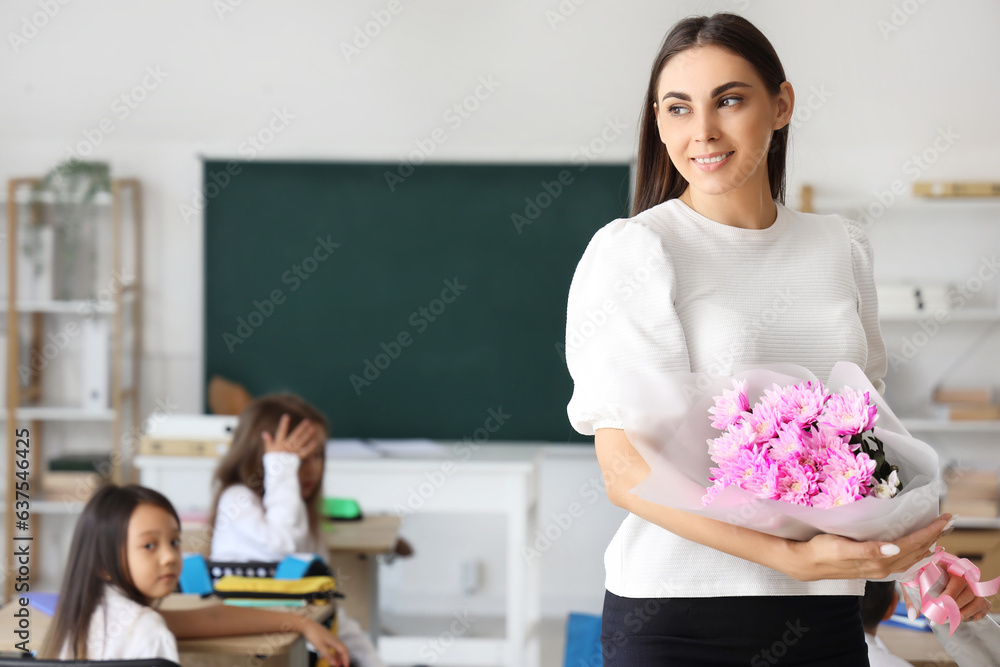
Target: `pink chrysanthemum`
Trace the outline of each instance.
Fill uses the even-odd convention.
[[[793,423],[801,427],[809,425],[816,421],[829,397],[819,383],[814,388],[811,381],[783,388],[775,384],[773,390],[766,391],[765,395],[769,402],[776,407],[783,423]]]
[[[713,486],[709,488],[706,494],[702,498],[702,504],[707,505],[711,503],[722,489],[729,485],[725,479],[715,479],[709,481],[714,481]]]
[[[744,429],[730,427],[724,434],[712,440],[708,441],[710,454],[717,462],[734,458],[740,450],[750,447],[753,443],[749,436],[749,432]]]
[[[856,479],[839,476],[827,477],[827,478],[819,484],[819,492],[812,498],[812,506],[822,508],[830,508],[845,505],[860,499],[864,496]]]
[[[785,464],[782,468],[782,474],[778,481],[778,499],[783,501],[806,506],[810,504],[812,497],[818,492],[818,475],[811,467],[804,465]]]
[[[772,459],[780,461],[799,458],[808,453],[808,434],[792,422],[779,426],[777,437],[770,440],[771,446],[770,455]]]
[[[841,392],[832,394],[827,402],[824,410],[819,418],[819,423],[828,427],[839,435],[851,435],[858,434],[873,428],[878,416],[876,406],[870,404],[870,396],[868,392],[861,392],[845,387]]]
[[[734,388],[730,390],[724,390],[721,396],[715,397],[715,406],[707,410],[713,417],[712,427],[723,430],[732,425],[738,425],[743,422],[745,414],[749,409],[749,402],[747,394],[747,380],[738,381],[733,379]]]
[[[720,462],[719,468],[722,473],[721,478],[736,486],[755,493],[759,491],[761,487],[770,463],[767,458],[763,447],[756,446],[751,448],[742,450],[730,461]]]
[[[830,448],[827,462],[823,467],[823,472],[828,478],[839,477],[855,480],[862,495],[866,494],[871,484],[871,479],[877,464],[866,454],[862,452],[855,453],[845,446],[837,448]]]
[[[760,497],[767,499],[779,499],[779,485],[783,472],[783,465],[773,462],[768,464],[760,482],[760,487],[756,494]]]
[[[848,447],[848,439],[839,435],[828,427],[819,424],[818,430],[812,429],[805,431],[803,440],[810,458],[816,464],[817,468],[822,468],[826,463],[832,450]]]
[[[755,443],[763,445],[776,436],[780,423],[780,415],[773,406],[757,403],[751,413],[746,413],[742,428],[747,429],[749,439]]]

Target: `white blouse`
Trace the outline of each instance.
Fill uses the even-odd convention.
[[[879,331],[871,249],[862,225],[840,216],[805,214],[777,204],[777,219],[765,230],[750,230],[722,224],[701,215],[675,198],[628,219],[615,220],[596,232],[575,271],[568,298],[566,357],[575,388],[567,409],[571,424],[580,434],[591,435],[599,428],[622,428],[622,381],[632,373],[687,372],[730,373],[734,364],[793,363],[804,367],[824,381],[837,361],[856,362],[881,393],[887,353]],[[864,580],[796,581],[777,571],[683,539],[630,513],[605,552],[607,590],[622,597],[703,597],[763,595],[862,595]]]
[[[326,560],[326,551],[310,531],[306,506],[302,499],[298,475],[300,459],[297,454],[289,452],[270,452],[263,455],[264,475],[264,495],[262,500],[246,485],[233,485],[226,489],[219,498],[212,538],[210,560],[227,562],[278,561],[293,553],[317,553]]]
[[[175,637],[169,630],[163,617],[150,607],[134,602],[113,586],[107,585],[104,590],[104,596],[91,618],[87,638],[87,660],[139,659],[144,658],[164,658],[179,664],[179,656]],[[59,660],[73,660],[73,652],[67,640],[60,653]]]

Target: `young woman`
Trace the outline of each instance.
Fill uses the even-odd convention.
[[[623,383],[630,373],[702,372],[728,374],[734,364],[795,363],[824,379],[837,361],[853,361],[881,391],[887,358],[878,325],[871,250],[862,226],[838,216],[806,215],[784,207],[785,159],[795,94],[770,43],[750,22],[733,14],[684,19],[669,32],[653,64],[642,114],[633,218],[613,221],[595,234],[576,270],[569,294],[567,331],[580,331],[588,313],[601,308],[613,314],[586,339],[567,340],[567,363],[576,386],[567,410],[576,431],[593,434],[610,501],[630,511],[606,552],[607,588],[602,628],[605,665],[745,665],[750,664],[867,665],[866,646],[858,608],[865,580],[905,570],[925,556],[946,527],[948,515],[892,543],[859,543],[827,534],[799,543],[656,505],[628,493],[650,470],[624,434],[622,419]],[[981,618],[989,602],[973,596],[960,579],[948,584],[966,618]]]

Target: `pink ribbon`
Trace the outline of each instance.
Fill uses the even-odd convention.
[[[953,634],[962,621],[959,608],[952,596],[943,594],[938,597],[932,597],[929,592],[936,583],[944,576],[946,572],[954,576],[964,578],[970,590],[978,597],[988,597],[996,594],[1000,588],[1000,577],[981,583],[981,571],[967,559],[956,557],[946,552],[943,547],[937,547],[930,563],[921,568],[912,581],[902,583],[910,588],[918,588],[920,594],[921,612],[930,620],[941,625],[947,622],[949,626],[949,637]]]

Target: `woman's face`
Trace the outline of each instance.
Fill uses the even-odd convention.
[[[772,132],[785,126],[790,120],[794,99],[790,83],[784,82],[777,98],[771,95],[750,62],[717,46],[694,47],[671,58],[658,76],[655,110],[659,135],[672,162],[691,187],[706,195],[723,195],[745,187],[758,192],[762,186],[768,191],[766,161]]]

